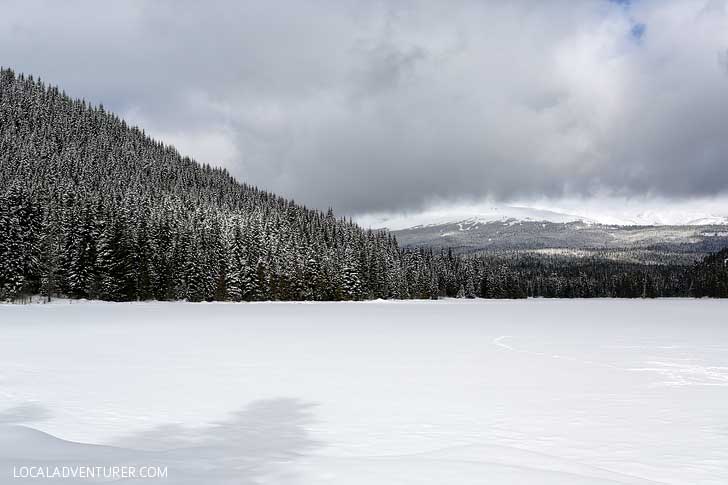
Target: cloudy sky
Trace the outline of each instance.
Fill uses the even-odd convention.
[[[417,211],[434,206],[492,203],[542,204],[602,200],[634,206],[634,202],[699,205],[704,201],[719,205],[728,191],[728,0],[371,1],[349,0],[263,1],[3,1],[0,18],[0,65],[35,75],[117,113],[200,161],[227,167],[235,176],[317,208],[332,206],[341,214]]]

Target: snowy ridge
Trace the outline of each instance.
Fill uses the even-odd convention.
[[[497,222],[515,224],[522,222],[537,222],[566,223],[581,222],[587,224],[596,224],[620,226],[695,226],[728,225],[728,216],[705,213],[689,210],[645,210],[637,212],[622,212],[582,215],[564,211],[518,206],[492,206],[484,210],[468,211],[457,210],[453,211],[440,210],[436,211],[426,211],[421,213],[379,217],[362,222],[371,226],[392,230],[419,229],[447,225],[457,225],[459,231],[464,231],[477,225]]]
[[[630,214],[605,215],[599,218],[599,222],[603,224],[626,226],[663,226],[667,225],[688,226],[717,225],[728,225],[728,217],[719,215],[702,213],[694,211],[668,211],[648,210]]]
[[[598,222],[586,217],[548,210],[525,207],[509,206],[498,207],[494,206],[476,213],[468,212],[427,212],[416,215],[397,216],[390,218],[383,218],[379,220],[381,226],[391,230],[416,229],[446,225],[459,225],[461,230],[466,230],[466,226],[471,227],[480,224],[486,224],[496,222],[544,222],[565,223],[574,222],[595,223]]]

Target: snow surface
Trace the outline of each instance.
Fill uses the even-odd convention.
[[[0,306],[0,483],[24,483],[11,478],[13,467],[25,464],[167,465],[169,477],[147,483],[396,484],[726,484],[728,476],[728,300],[596,300],[448,301],[432,302],[205,304],[165,303],[121,304],[95,302]]]

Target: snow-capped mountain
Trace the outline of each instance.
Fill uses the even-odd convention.
[[[713,250],[728,243],[728,217],[686,211],[681,213],[671,212],[645,211],[624,215],[598,215],[591,217],[564,212],[524,207],[493,207],[475,213],[452,212],[448,213],[424,213],[414,217],[400,217],[383,220],[381,226],[393,230],[401,244],[408,246],[452,247],[459,251],[470,251],[483,249],[599,248],[604,249],[631,248],[674,247],[682,251],[697,251]]]
[[[463,209],[457,210],[433,210],[412,214],[383,215],[360,218],[359,222],[366,227],[379,228],[395,231],[462,223],[469,226],[476,224],[485,224],[495,222],[510,222],[514,221],[533,222],[545,221],[559,223],[578,222],[595,223],[594,219],[564,212],[526,207],[514,206],[492,206],[487,208],[480,208],[476,210]]]
[[[507,222],[511,224],[525,222],[570,223],[581,222],[587,224],[598,224],[616,226],[695,226],[728,225],[728,216],[689,210],[651,210],[611,212],[586,212],[578,214],[571,211],[556,210],[518,206],[492,206],[484,209],[451,211],[445,210],[427,211],[415,214],[376,217],[362,222],[372,227],[383,228],[396,231],[446,225],[461,224],[465,227],[496,222]]]
[[[503,206],[505,207],[492,207],[476,213],[455,213],[437,216],[428,220],[426,214],[422,216],[424,220],[413,225],[408,225],[406,218],[391,221],[387,227],[391,230],[409,228],[433,226],[445,224],[461,223],[469,227],[480,224],[485,224],[495,222],[540,222],[545,221],[557,223],[580,222],[591,223],[595,221],[585,217],[548,210],[523,207]]]
[[[713,213],[690,210],[657,210],[653,209],[634,212],[624,211],[620,213],[599,215],[594,218],[598,223],[610,225],[627,226],[694,226],[717,225],[728,225],[728,217],[724,215],[718,215]]]

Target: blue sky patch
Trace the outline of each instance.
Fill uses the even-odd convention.
[[[647,27],[646,24],[642,23],[635,23],[632,27],[630,31],[631,36],[635,39],[637,40],[641,40],[644,36],[646,32]]]

